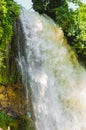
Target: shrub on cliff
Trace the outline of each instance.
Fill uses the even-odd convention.
[[[0,0],[0,84],[2,81],[2,75],[4,74],[1,74],[6,72],[2,72],[6,69],[6,60],[7,50],[8,52],[7,47],[9,43],[10,43],[13,32],[13,25],[19,15],[20,9],[20,7],[12,0]]]
[[[60,6],[60,7],[55,9],[56,16],[56,20],[57,22],[62,28],[64,32],[66,37],[67,37],[69,44],[73,47],[76,52],[78,56],[78,59],[84,63],[86,66],[86,59],[85,61],[86,57],[86,14],[85,16],[86,10],[86,5],[81,3],[77,6],[80,6],[75,10],[69,9],[68,6]]]
[[[12,26],[16,19],[19,15],[19,6],[14,2],[12,1],[14,0],[0,0],[0,49],[4,49],[4,48],[9,41],[11,40],[12,32]]]

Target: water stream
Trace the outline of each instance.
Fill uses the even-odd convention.
[[[64,37],[64,35],[62,31],[49,17],[40,15],[36,12],[29,12],[24,9],[21,11],[21,15],[20,17],[25,38],[25,41],[21,43],[23,44],[18,43],[19,59],[20,69],[21,67],[23,77],[23,81],[25,85],[27,93],[27,100],[28,98],[29,85],[31,87],[32,95],[32,102],[35,115],[35,119],[36,129],[39,130],[86,130],[86,71],[80,66],[78,62],[75,54],[68,45]],[[24,48],[23,51],[21,51],[21,48]],[[21,45],[22,47],[19,46]]]

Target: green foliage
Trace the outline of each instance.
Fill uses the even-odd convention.
[[[77,4],[81,3],[81,0],[67,0],[68,2],[72,2]]]
[[[19,7],[16,3],[11,0],[10,1],[6,0],[0,0],[0,49],[4,49],[5,48],[7,43],[10,41],[12,34],[12,26],[14,22],[18,16],[19,14]]]
[[[16,124],[17,126],[17,121],[14,121],[16,120],[11,117],[12,116],[7,115],[3,110],[1,113],[0,111],[0,127],[4,129],[5,130],[7,130],[8,126],[12,126],[11,125],[15,128]],[[17,130],[16,128],[15,130]]]
[[[55,9],[56,15],[56,19],[57,23],[61,26],[64,32],[66,37],[67,37],[70,44],[74,49],[76,52],[78,56],[79,60],[80,60],[85,64],[86,64],[86,60],[85,62],[86,56],[86,14],[85,16],[86,10],[86,5],[81,3],[79,3],[79,9],[78,7],[75,11],[73,10],[68,8],[68,5],[65,6],[65,5]]]
[[[8,48],[7,47],[11,40],[11,39],[13,32],[13,25],[17,18],[18,18],[20,10],[20,7],[12,0],[0,0],[0,83],[1,83],[3,79],[1,78],[3,78],[2,74],[3,76],[2,72],[3,74],[5,70],[6,72],[6,67],[7,67],[6,63],[7,51],[10,51],[6,49]]]
[[[7,130],[8,126],[10,126],[11,130],[35,130],[35,127],[32,119],[27,117],[28,116],[19,116],[15,118],[12,117],[8,115],[3,111],[1,112],[0,113],[0,128],[3,128],[3,130]]]
[[[34,10],[38,11],[40,13],[45,13],[49,15],[51,17],[55,19],[55,13],[54,9],[58,7],[64,3],[64,1],[62,0],[32,0],[33,2],[33,6]]]

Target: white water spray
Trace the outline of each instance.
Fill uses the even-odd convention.
[[[77,62],[75,54],[67,44],[62,31],[51,19],[46,16],[41,16],[37,13],[36,12],[32,13],[24,10],[21,13],[20,19],[21,19],[22,26],[26,40],[25,44],[21,46],[23,47],[24,45],[25,53],[25,57],[20,53],[19,63],[21,64],[21,68],[23,69],[23,82],[24,80],[26,85],[26,83],[28,79],[31,88],[32,94],[32,102],[35,115],[35,119],[36,129],[39,130],[86,130],[86,78],[86,74],[84,69]],[[28,90],[29,87],[25,85]]]

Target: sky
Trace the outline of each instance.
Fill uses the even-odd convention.
[[[86,3],[86,0],[80,0],[85,3]]]
[[[30,9],[32,8],[32,1],[30,0],[13,0],[16,2],[21,5],[23,5],[21,6],[29,10]]]

